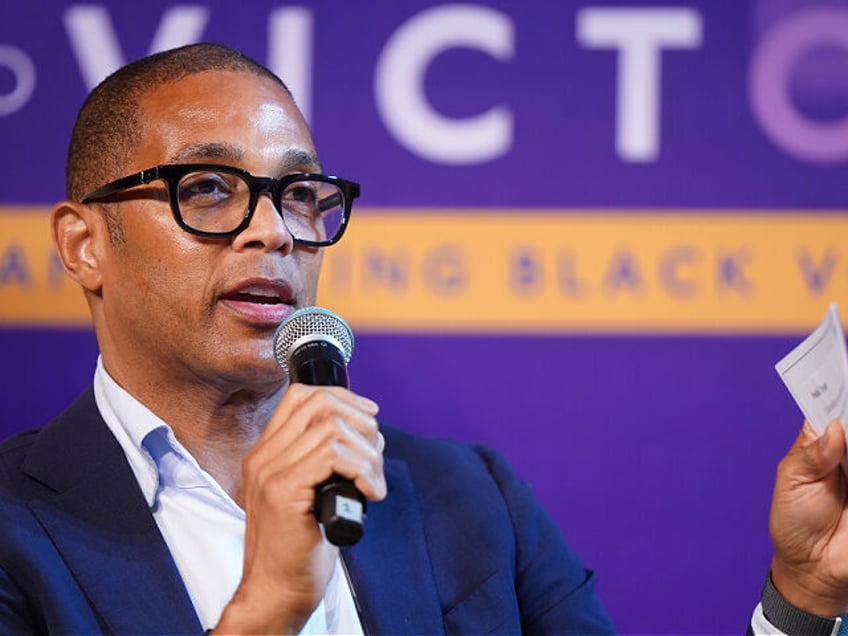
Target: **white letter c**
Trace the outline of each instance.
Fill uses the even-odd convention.
[[[494,159],[506,153],[512,145],[512,115],[505,106],[496,106],[477,116],[463,119],[452,119],[443,116],[432,108],[423,92],[424,76],[431,61],[440,53],[451,48],[463,47],[481,50],[499,60],[509,59],[514,53],[513,25],[507,16],[487,7],[457,4],[440,6],[423,11],[402,25],[388,41],[378,61],[375,73],[375,92],[377,107],[386,126],[399,142],[412,152],[426,159],[443,164],[472,164]]]

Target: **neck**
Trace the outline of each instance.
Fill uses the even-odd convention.
[[[270,420],[285,388],[278,387],[272,391],[257,391],[243,388],[232,390],[226,393],[215,393],[214,397],[202,403],[193,392],[190,405],[184,404],[185,398],[168,410],[170,415],[157,414],[171,426],[177,439],[185,446],[202,468],[212,475],[225,491],[237,501],[241,484],[242,464],[247,453],[256,442]]]
[[[179,383],[172,377],[166,382],[140,382],[112,367],[104,360],[106,369],[116,382],[170,426],[176,437],[203,469],[207,471],[231,497],[238,501],[243,460],[270,420],[287,386],[278,376],[274,381],[260,383],[218,379],[214,382],[194,378]]]

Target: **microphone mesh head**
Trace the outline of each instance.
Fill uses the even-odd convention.
[[[338,315],[326,309],[318,307],[306,307],[298,310],[287,317],[279,326],[274,336],[274,353],[276,360],[284,372],[288,373],[288,357],[301,340],[310,338],[331,339],[338,345],[345,358],[345,362],[349,362],[353,348],[353,333],[348,324]]]

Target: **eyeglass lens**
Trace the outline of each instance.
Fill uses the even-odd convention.
[[[178,184],[177,200],[181,216],[185,224],[198,231],[217,233],[226,233],[235,230],[242,222],[248,210],[250,199],[250,185],[239,175],[227,172],[207,171],[197,171],[185,175]],[[340,228],[343,216],[344,194],[336,184],[320,181],[294,181],[284,189],[275,203],[282,211],[285,224],[294,238],[310,241],[332,240]]]

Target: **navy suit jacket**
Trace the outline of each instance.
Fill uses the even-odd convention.
[[[435,633],[610,633],[613,628],[593,590],[593,576],[566,545],[554,524],[499,456],[482,448],[423,439],[383,426],[388,495],[384,502],[369,504],[364,538],[342,552],[368,634]],[[68,410],[44,428],[17,435],[0,445],[0,634],[93,634],[201,634],[202,628],[175,565],[121,449],[100,416],[90,388]]]

